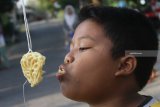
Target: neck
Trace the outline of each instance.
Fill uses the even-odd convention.
[[[90,104],[90,107],[138,107],[139,104],[145,100],[145,97],[138,94],[131,94],[133,95],[129,95],[122,97],[123,96],[117,97],[115,97],[108,100],[106,100],[102,102],[94,104]]]

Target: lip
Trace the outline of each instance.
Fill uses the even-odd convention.
[[[66,73],[66,70],[65,70],[63,65],[60,65],[58,70],[56,74],[56,78],[60,81],[62,81],[63,80]]]
[[[56,73],[56,78],[60,81],[62,81],[64,77],[64,74]]]

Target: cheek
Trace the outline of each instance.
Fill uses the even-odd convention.
[[[93,87],[91,83],[92,79],[96,79],[97,78],[93,78],[93,73],[91,72],[95,72],[93,70],[93,64],[94,66],[96,65],[91,63],[92,59],[89,58],[91,57],[87,57],[87,61],[84,57],[80,57],[78,58],[77,58],[75,62],[69,67],[70,70],[68,76],[69,74],[68,79],[69,77],[68,81],[66,81],[62,83],[61,84],[61,88],[64,95],[69,98],[75,100],[81,100],[86,99],[84,98],[88,96],[88,91]],[[92,76],[92,78],[89,77]]]
[[[62,88],[63,90],[63,94],[71,99],[75,100],[79,100],[88,99],[96,96],[103,95],[103,92],[108,88],[111,83],[113,76],[112,69],[113,71],[112,60],[109,58],[107,58],[108,56],[100,54],[90,53],[86,54],[84,54],[80,56],[77,57],[74,63],[70,66],[70,70],[69,73],[70,77],[69,81],[64,84]],[[103,85],[106,84],[108,85]]]
[[[89,56],[85,55],[85,57],[80,57],[77,61],[76,65],[74,67],[75,71],[73,72],[72,73],[74,77],[74,79],[79,85],[79,89],[83,90],[87,92],[92,90],[95,89],[94,92],[97,89],[98,92],[100,88],[100,87],[104,87],[104,83],[112,81],[112,78],[114,78],[114,74],[113,72],[114,68],[112,64],[113,64],[111,59],[106,56],[102,57],[104,55],[97,55],[92,53],[92,57],[91,55]],[[98,87],[98,89],[96,88]]]

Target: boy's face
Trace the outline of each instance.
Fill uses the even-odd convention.
[[[87,101],[100,100],[100,98],[105,97],[109,97],[112,93],[113,87],[114,89],[115,81],[114,82],[115,77],[114,74],[117,69],[117,62],[112,59],[111,53],[112,43],[105,35],[103,29],[100,25],[95,22],[91,20],[86,20],[79,25],[76,30],[70,46],[70,52],[66,55],[65,60],[65,64],[63,65],[64,69],[66,72],[60,80],[60,84],[62,92],[65,96],[71,99],[79,101]]]

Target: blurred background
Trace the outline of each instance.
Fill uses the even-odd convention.
[[[146,16],[150,20],[158,34],[160,37],[160,0],[24,0],[25,4],[26,13],[29,24],[30,31],[32,40],[33,50],[41,53],[46,56],[46,63],[44,67],[45,72],[43,81],[39,85],[34,88],[31,88],[28,83],[25,87],[26,107],[87,107],[87,105],[82,103],[75,102],[67,99],[61,95],[58,82],[54,76],[58,69],[58,65],[62,63],[65,55],[69,48],[69,42],[73,35],[73,34],[77,20],[77,14],[82,7],[88,4],[92,3],[96,5],[101,5],[119,7],[124,7],[134,9],[140,12]],[[21,0],[0,0],[0,107],[25,107],[23,100],[23,84],[25,81],[20,65],[20,60],[23,54],[28,53],[27,41],[24,24]],[[160,56],[158,56],[158,59],[153,70],[151,77],[147,85],[140,93],[148,95],[152,95],[160,99],[160,76],[159,78],[160,70]]]

